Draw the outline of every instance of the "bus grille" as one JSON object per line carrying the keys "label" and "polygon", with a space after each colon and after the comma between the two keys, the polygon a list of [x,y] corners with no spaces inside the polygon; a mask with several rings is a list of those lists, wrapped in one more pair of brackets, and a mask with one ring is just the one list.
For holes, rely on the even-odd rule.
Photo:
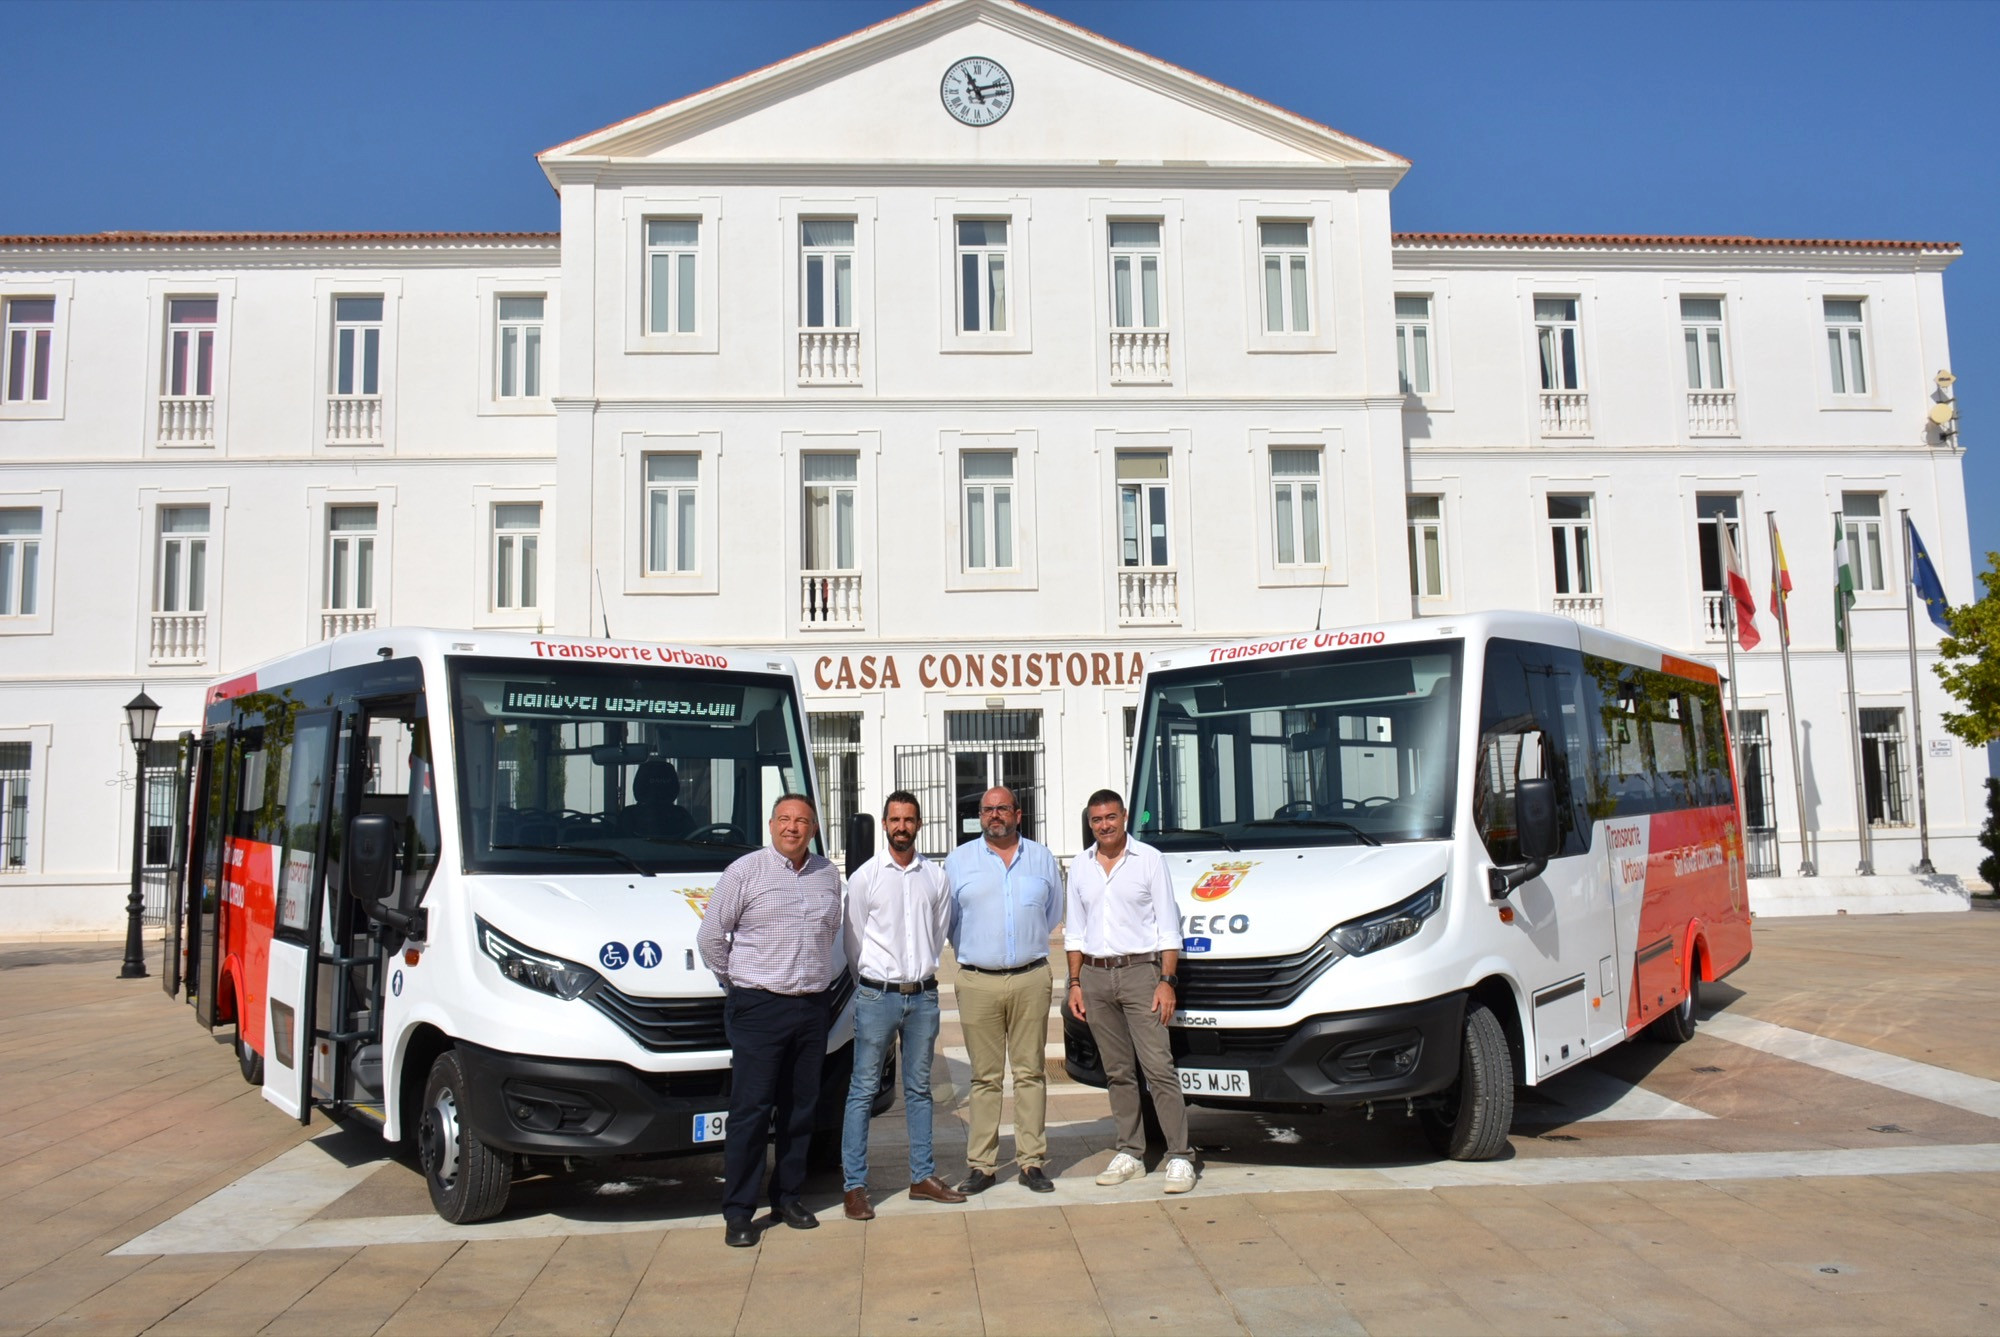
{"label": "bus grille", "polygon": [[[586,999],[646,1051],[664,1053],[727,1049],[723,997],[657,998],[628,995],[604,980],[586,994]],[[832,1015],[837,1016],[855,990],[851,973],[843,971],[833,987]]]}
{"label": "bus grille", "polygon": [[1325,937],[1304,951],[1284,956],[1231,959],[1181,959],[1179,972],[1181,984],[1177,1005],[1185,1010],[1230,1009],[1273,1009],[1288,1006],[1343,954]]}

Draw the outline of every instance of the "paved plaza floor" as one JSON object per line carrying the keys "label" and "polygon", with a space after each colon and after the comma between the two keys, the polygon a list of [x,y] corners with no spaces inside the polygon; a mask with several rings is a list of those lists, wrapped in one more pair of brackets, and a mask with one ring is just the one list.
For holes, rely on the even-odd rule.
{"label": "paved plaza floor", "polygon": [[[1195,1193],[1167,1198],[1159,1171],[1114,1190],[1093,1185],[1114,1137],[1104,1094],[1063,1079],[1058,1028],[1050,1029],[1052,1195],[1035,1195],[1009,1179],[961,1208],[909,1202],[900,1108],[877,1119],[871,1162],[880,1217],[863,1226],[840,1217],[838,1174],[810,1182],[819,1230],[768,1229],[756,1250],[725,1249],[716,1206],[720,1157],[624,1163],[590,1175],[520,1182],[502,1219],[458,1228],[435,1218],[417,1172],[367,1132],[290,1121],[241,1081],[225,1030],[211,1038],[152,981],[118,981],[118,944],[0,944],[0,1332],[185,1333],[1313,1333],[1653,1332],[2000,1333],[2000,911],[1967,914],[1760,921],[1754,961],[1707,994],[1698,1037],[1677,1049],[1638,1041],[1521,1095],[1509,1156],[1484,1164],[1437,1162],[1402,1111],[1301,1117],[1209,1110],[1192,1112],[1204,1173]],[[936,1080],[940,1173],[963,1174],[966,1063],[950,988]]]}

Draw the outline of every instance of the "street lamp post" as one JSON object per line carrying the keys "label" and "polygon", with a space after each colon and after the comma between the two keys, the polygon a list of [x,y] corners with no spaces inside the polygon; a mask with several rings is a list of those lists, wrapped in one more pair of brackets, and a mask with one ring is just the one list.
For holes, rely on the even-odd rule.
{"label": "street lamp post", "polygon": [[146,794],[145,789],[145,771],[146,755],[155,730],[160,707],[145,692],[142,685],[142,691],[124,707],[135,752],[137,780],[134,808],[131,884],[128,902],[128,923],[125,955],[119,979],[145,978],[148,974],[143,955],[143,903],[142,880]]}

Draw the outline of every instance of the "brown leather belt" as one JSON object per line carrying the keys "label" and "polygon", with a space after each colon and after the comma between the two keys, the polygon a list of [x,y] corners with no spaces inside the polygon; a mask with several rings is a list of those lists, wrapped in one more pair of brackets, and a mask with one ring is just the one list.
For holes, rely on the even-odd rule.
{"label": "brown leather belt", "polygon": [[961,962],[959,968],[977,973],[1009,976],[1027,972],[1041,967],[1047,964],[1047,958],[1043,957],[1018,966],[1001,968],[990,968],[972,965]]}
{"label": "brown leather belt", "polygon": [[1157,953],[1135,954],[1107,957],[1083,956],[1084,964],[1103,969],[1117,969],[1140,964],[1158,964],[1159,957]]}

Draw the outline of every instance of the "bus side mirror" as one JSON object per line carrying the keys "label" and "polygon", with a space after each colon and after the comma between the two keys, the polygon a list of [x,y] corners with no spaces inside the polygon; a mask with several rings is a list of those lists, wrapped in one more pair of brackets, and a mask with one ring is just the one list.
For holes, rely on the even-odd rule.
{"label": "bus side mirror", "polygon": [[1550,778],[1535,778],[1518,781],[1515,806],[1521,856],[1525,861],[1546,863],[1558,851],[1558,839],[1554,781]]}
{"label": "bus side mirror", "polygon": [[873,815],[863,812],[856,812],[848,817],[845,830],[846,872],[850,877],[864,863],[873,856],[875,849],[875,825]]}
{"label": "bus side mirror", "polygon": [[387,899],[393,886],[396,849],[396,823],[387,814],[363,813],[354,817],[349,825],[346,858],[348,894],[364,905],[375,906]]}

